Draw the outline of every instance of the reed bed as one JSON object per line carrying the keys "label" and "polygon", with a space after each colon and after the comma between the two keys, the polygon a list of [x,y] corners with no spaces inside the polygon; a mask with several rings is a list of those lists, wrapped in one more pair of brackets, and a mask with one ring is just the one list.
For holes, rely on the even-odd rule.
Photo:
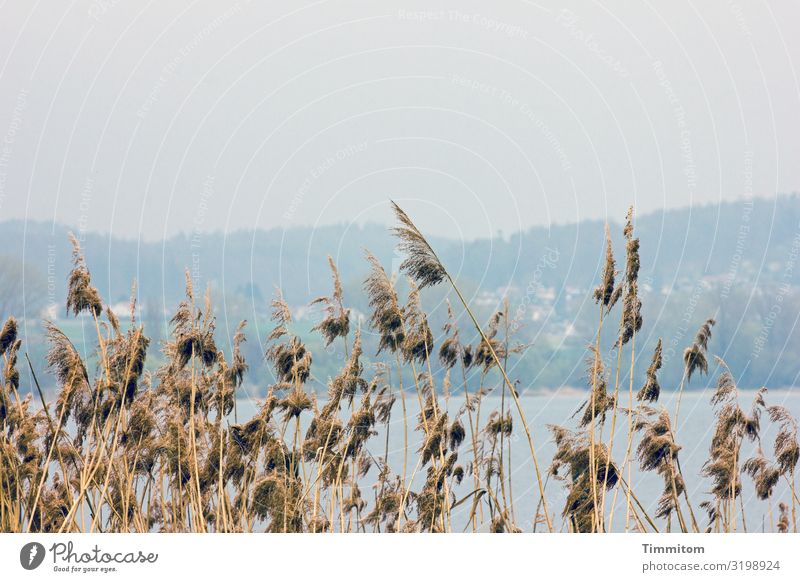
{"label": "reed bed", "polygon": [[[73,262],[66,305],[71,314],[90,318],[97,340],[90,364],[56,325],[44,322],[50,348],[46,363],[59,388],[54,399],[46,399],[30,359],[22,362],[16,321],[10,317],[0,332],[3,367],[0,391],[0,532],[452,532],[454,511],[466,513],[466,531],[640,531],[724,532],[747,531],[742,495],[742,478],[751,479],[758,498],[768,503],[771,531],[797,531],[795,475],[799,454],[797,421],[762,390],[744,409],[735,380],[724,361],[711,402],[715,411],[713,437],[701,476],[712,484],[704,499],[692,499],[681,467],[680,404],[682,393],[694,377],[708,374],[714,319],[705,321],[683,355],[683,375],[674,412],[659,405],[663,342],[658,342],[643,378],[635,382],[636,340],[643,324],[638,286],[639,248],[630,211],[624,227],[625,262],[618,271],[609,234],[603,273],[594,294],[598,312],[598,331],[587,350],[587,397],[570,426],[549,426],[557,452],[542,464],[516,386],[507,373],[509,360],[525,350],[513,340],[508,302],[483,326],[429,243],[402,208],[393,206],[399,224],[393,231],[406,258],[399,270],[409,281],[407,298],[399,298],[395,281],[372,254],[365,253],[371,271],[363,286],[371,309],[368,326],[379,337],[376,357],[365,365],[361,329],[351,321],[336,264],[331,259],[332,294],[314,301],[325,315],[314,329],[328,346],[338,344],[347,359],[323,397],[310,390],[313,355],[292,329],[292,313],[279,291],[272,302],[272,328],[264,355],[275,378],[252,418],[239,420],[235,404],[248,367],[242,352],[247,322],[240,323],[227,354],[219,347],[210,295],[198,296],[187,274],[185,296],[171,320],[171,336],[160,346],[167,362],[151,374],[144,365],[150,345],[132,299],[130,324],[124,328],[97,291],[78,242],[73,238]],[[460,330],[451,305],[442,343],[436,347],[420,291],[439,284],[449,286],[474,330]],[[526,474],[537,502],[535,515],[522,515],[514,508],[511,444],[526,446],[532,460]],[[664,488],[659,492],[633,490],[633,468],[658,475]],[[389,425],[403,426],[403,464],[389,463]],[[612,362],[604,362],[604,332],[616,319]],[[491,378],[499,378],[500,408],[484,402]],[[550,507],[546,488],[564,488],[564,507]],[[773,424],[774,441],[762,441],[765,425]],[[612,523],[619,507],[624,507],[625,524]],[[23,365],[33,386],[19,386]],[[775,500],[778,484],[789,497]],[[376,438],[382,426],[387,438]]]}

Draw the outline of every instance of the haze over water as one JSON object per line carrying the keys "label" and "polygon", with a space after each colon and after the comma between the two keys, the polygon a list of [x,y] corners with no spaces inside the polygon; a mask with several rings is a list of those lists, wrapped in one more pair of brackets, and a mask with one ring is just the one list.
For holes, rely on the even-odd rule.
{"label": "haze over water", "polygon": [[[710,481],[701,477],[714,428],[709,393],[683,393],[677,440],[682,447],[679,456],[689,495],[701,532],[709,522],[699,505],[703,501],[710,500]],[[546,426],[555,424],[574,430],[577,419],[572,416],[585,400],[585,396],[544,396],[522,395],[521,402],[532,431],[541,470],[546,472],[555,451],[552,435]],[[510,405],[514,419],[514,433],[511,437],[512,467],[510,492],[513,496],[516,522],[525,532],[533,529],[532,521],[539,502],[539,493],[528,445],[514,405],[506,398],[506,411]],[[740,502],[744,503],[745,524],[748,532],[775,531],[778,515],[777,505],[780,501],[790,504],[791,491],[784,479],[777,485],[771,503],[756,498],[751,478],[742,474],[742,501],[737,500],[737,531],[742,531]],[[634,456],[632,479],[633,491],[652,518],[655,514],[657,502],[663,490],[663,479],[652,472],[641,472]],[[394,473],[402,473],[404,441],[401,406],[398,398],[392,413],[389,443],[389,463]],[[556,531],[567,531],[560,515],[566,496],[562,481],[549,477],[546,490],[551,515],[555,512]],[[409,424],[409,459],[416,460],[415,451],[421,446],[420,433],[414,430],[419,408],[415,394],[406,393]],[[766,395],[767,405],[779,404],[788,408],[795,417],[800,416],[800,395],[790,391],[773,391]],[[612,457],[620,466],[627,446],[627,416],[619,413]],[[452,511],[453,531],[471,530],[468,522],[472,503],[468,500]],[[626,499],[622,487],[619,492],[613,520],[613,531],[625,531]],[[775,432],[765,415],[762,419],[764,454],[770,459]],[[500,409],[501,396],[492,394],[484,397],[481,408],[482,423],[491,412]],[[360,481],[363,497],[372,501],[376,470],[374,465],[367,476]],[[240,398],[237,405],[240,418],[248,418],[256,411],[257,401]],[[471,475],[467,473],[461,485],[454,488],[453,492],[459,500],[475,490]],[[382,458],[385,450],[377,445],[385,440],[384,426],[376,426],[378,435],[372,439],[371,454]],[[469,431],[459,454],[459,462],[465,466],[472,458]],[[675,394],[663,393],[661,400],[655,407],[665,406],[674,417]],[[447,407],[451,418],[463,404],[463,395],[453,395]],[[739,402],[743,409],[748,410],[755,392],[742,390]],[[742,447],[742,461],[756,453],[752,443],[746,442]],[[418,470],[413,487],[419,487],[424,480],[425,468]],[[665,520],[655,520],[660,531],[666,531]],[[627,405],[627,392],[620,396],[622,406]],[[680,531],[677,521],[673,519],[672,531]],[[633,443],[633,455],[640,439],[636,436]],[[408,476],[413,472],[415,466],[408,466]],[[540,523],[537,531],[547,531]],[[286,434],[291,435],[293,428],[289,427]],[[484,497],[484,511],[488,513]],[[603,434],[607,440],[607,427]],[[469,430],[465,416],[464,425]],[[628,479],[627,469],[623,478]]]}

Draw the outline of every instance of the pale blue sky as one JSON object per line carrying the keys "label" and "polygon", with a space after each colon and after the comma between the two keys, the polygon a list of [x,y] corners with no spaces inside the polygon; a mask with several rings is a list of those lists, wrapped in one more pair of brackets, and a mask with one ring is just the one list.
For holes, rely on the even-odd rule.
{"label": "pale blue sky", "polygon": [[413,2],[136,2],[121,0],[34,3],[12,0],[0,8],[0,219],[27,218],[64,222],[74,227],[154,240],[178,232],[389,220],[387,197],[398,198],[428,232],[460,238],[484,236],[537,224],[610,216],[620,219],[631,202],[641,211],[800,190],[800,37],[797,33],[800,11],[796,2],[559,2],[432,0]]}

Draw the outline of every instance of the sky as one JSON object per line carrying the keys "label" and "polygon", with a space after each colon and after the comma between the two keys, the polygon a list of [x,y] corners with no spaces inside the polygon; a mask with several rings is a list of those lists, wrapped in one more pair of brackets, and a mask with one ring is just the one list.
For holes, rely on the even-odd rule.
{"label": "sky", "polygon": [[644,211],[800,191],[800,34],[800,7],[792,0],[749,2],[561,2],[438,0],[419,1],[211,2],[104,0],[61,2],[7,1],[0,9],[0,219],[56,221],[80,230],[153,241],[179,233],[390,221],[389,199],[398,200],[427,233],[465,239],[513,232],[531,226],[599,218],[622,219],[629,204]]}

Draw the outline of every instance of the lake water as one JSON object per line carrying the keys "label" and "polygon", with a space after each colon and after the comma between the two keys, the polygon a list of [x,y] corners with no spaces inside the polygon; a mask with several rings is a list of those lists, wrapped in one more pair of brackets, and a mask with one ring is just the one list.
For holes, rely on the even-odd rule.
{"label": "lake water", "polygon": [[[682,448],[679,456],[690,499],[701,529],[708,521],[698,504],[711,499],[709,482],[699,475],[707,458],[714,427],[714,418],[708,393],[683,393],[677,439]],[[521,400],[534,439],[540,468],[545,472],[556,449],[548,425],[555,424],[571,429],[576,429],[576,419],[571,417],[585,399],[584,395],[523,396]],[[527,441],[512,402],[506,401],[506,407],[511,405],[515,419],[514,434],[511,438],[511,489],[517,526],[531,532],[539,494]],[[757,499],[750,477],[744,474],[742,496],[747,531],[772,531],[769,502]],[[658,499],[663,489],[662,478],[653,472],[641,473],[634,462],[631,482],[635,493],[650,515],[654,516]],[[399,401],[394,406],[389,432],[389,461],[394,472],[403,473],[403,435],[402,410]],[[554,526],[558,530],[567,531],[561,516],[565,498],[564,484],[551,478],[547,484],[546,493],[550,514],[555,514]],[[419,432],[413,430],[418,410],[416,394],[407,394],[410,448],[408,474],[413,471],[421,441]],[[800,418],[800,393],[781,391],[767,393],[767,405],[780,404],[787,407],[796,418]],[[627,445],[627,416],[618,415],[613,457],[620,464]],[[471,503],[467,502],[452,510],[453,531],[460,531],[467,527]],[[767,458],[771,458],[775,429],[765,414],[762,418],[762,440]],[[780,500],[790,505],[790,489],[783,479],[776,488],[772,499],[773,523],[777,522],[777,505]],[[626,501],[621,488],[612,526],[614,530],[624,530]],[[500,409],[500,396],[489,395],[484,397],[481,409],[481,425],[491,411]],[[385,430],[381,425],[376,436],[368,442],[375,457],[384,455]],[[250,418],[258,401],[242,399],[237,404],[239,418]],[[364,497],[371,504],[375,471],[375,467],[360,484]],[[461,446],[459,462],[465,464],[471,459],[468,421],[463,418],[468,437]],[[459,499],[472,491],[474,484],[468,475],[454,492]],[[748,412],[755,392],[740,392],[740,405]],[[660,403],[674,415],[674,395],[663,394]],[[453,395],[448,408],[454,414],[463,403],[463,395]],[[751,443],[745,442],[742,448],[742,458],[751,457],[755,450]],[[420,487],[425,475],[422,469],[414,480],[414,488]],[[742,531],[741,508],[737,515],[737,530]],[[656,520],[657,525],[663,532],[665,520]],[[610,424],[610,415],[604,435],[606,442]],[[621,400],[623,404],[628,400],[625,395]]]}

